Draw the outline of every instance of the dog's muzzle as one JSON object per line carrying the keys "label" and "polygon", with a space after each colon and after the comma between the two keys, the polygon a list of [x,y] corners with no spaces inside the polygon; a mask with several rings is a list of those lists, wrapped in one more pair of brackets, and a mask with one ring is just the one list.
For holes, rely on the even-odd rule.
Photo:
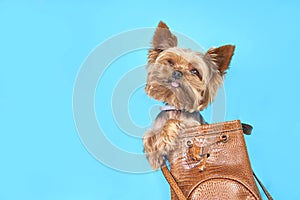
{"label": "dog's muzzle", "polygon": [[180,80],[182,78],[183,74],[183,73],[177,70],[175,70],[174,72],[173,70],[172,77],[173,78],[177,80]]}

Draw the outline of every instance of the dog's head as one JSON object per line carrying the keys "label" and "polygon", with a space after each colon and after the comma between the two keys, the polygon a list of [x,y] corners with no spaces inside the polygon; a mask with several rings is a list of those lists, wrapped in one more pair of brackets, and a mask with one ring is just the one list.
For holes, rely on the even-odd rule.
{"label": "dog's head", "polygon": [[235,47],[232,45],[227,45],[216,48],[209,49],[206,53],[196,52],[189,49],[185,49],[177,47],[177,38],[170,31],[166,23],[160,22],[155,32],[152,43],[152,47],[149,51],[147,68],[148,72],[146,88],[145,89],[147,94],[155,99],[176,107],[178,109],[191,112],[203,110],[205,108],[211,103],[216,95],[217,89],[223,84],[223,77],[230,63]]}

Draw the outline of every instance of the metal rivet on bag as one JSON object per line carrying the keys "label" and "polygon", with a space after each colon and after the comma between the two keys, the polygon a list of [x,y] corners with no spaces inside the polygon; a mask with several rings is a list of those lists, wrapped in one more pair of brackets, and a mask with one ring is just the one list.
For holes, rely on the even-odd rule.
{"label": "metal rivet on bag", "polygon": [[186,142],[186,144],[190,149],[193,145],[193,142],[189,140]]}
{"label": "metal rivet on bag", "polygon": [[223,134],[219,137],[223,140],[221,141],[225,143],[226,142],[228,142],[229,136],[227,134]]}

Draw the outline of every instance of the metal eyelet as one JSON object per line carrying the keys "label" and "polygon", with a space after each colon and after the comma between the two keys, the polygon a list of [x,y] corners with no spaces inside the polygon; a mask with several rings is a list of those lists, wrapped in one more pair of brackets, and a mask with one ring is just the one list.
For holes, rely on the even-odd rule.
{"label": "metal eyelet", "polygon": [[229,138],[230,137],[226,134],[222,134],[220,137],[221,140],[223,140],[221,141],[225,143],[228,142]]}
{"label": "metal eyelet", "polygon": [[189,139],[186,143],[187,147],[191,148],[192,146],[193,148],[193,142],[190,140]]}

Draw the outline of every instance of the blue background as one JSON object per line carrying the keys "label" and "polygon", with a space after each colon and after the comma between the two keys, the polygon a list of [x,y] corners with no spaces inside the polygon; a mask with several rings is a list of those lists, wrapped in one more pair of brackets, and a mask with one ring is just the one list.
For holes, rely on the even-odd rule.
{"label": "blue background", "polygon": [[[299,182],[299,118],[300,108],[299,81],[300,67],[298,63],[300,39],[300,5],[299,1],[174,1],[85,1],[49,1],[45,0],[27,1],[12,1],[0,0],[0,174],[0,200],[20,199],[41,200],[62,200],[155,199],[169,199],[169,188],[161,173],[157,172],[138,174],[121,172],[105,166],[95,159],[85,148],[81,142],[74,123],[72,111],[72,98],[74,82],[84,60],[95,47],[108,38],[121,32],[142,27],[155,27],[160,20],[164,20],[172,29],[180,32],[194,39],[206,50],[210,47],[231,43],[237,46],[225,83],[226,97],[226,120],[239,119],[254,125],[254,134],[246,138],[253,168],[276,199],[300,199]],[[142,93],[142,89],[132,97],[129,108],[133,121],[144,126],[149,125],[148,109],[152,101]],[[135,65],[126,65],[120,72],[116,67],[106,74],[107,83],[102,81],[101,84],[114,85],[115,76],[120,77],[129,70],[137,65],[135,58],[142,64],[146,64],[146,51],[130,56],[126,63],[132,61]],[[121,148],[142,152],[141,140],[135,139],[129,142],[111,137]],[[103,119],[108,127],[116,127],[109,110],[109,105],[96,105],[99,118],[104,113],[107,118]],[[120,130],[115,133],[124,136]],[[105,107],[106,111],[101,112],[101,107]]]}

